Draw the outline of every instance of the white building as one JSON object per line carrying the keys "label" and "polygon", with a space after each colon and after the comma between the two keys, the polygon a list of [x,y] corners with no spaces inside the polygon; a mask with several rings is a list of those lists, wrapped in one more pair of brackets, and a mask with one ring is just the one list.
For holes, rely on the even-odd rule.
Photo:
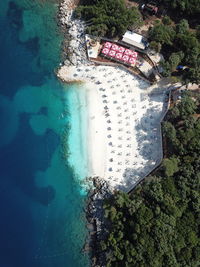
{"label": "white building", "polygon": [[140,49],[144,50],[146,48],[147,42],[142,35],[129,31],[127,31],[123,36],[123,37],[122,41],[130,45],[132,45]]}

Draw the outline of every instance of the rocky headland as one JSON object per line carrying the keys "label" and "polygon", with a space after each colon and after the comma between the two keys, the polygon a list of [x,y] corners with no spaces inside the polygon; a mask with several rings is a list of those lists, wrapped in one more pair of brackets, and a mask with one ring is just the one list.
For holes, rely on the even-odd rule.
{"label": "rocky headland", "polygon": [[63,65],[69,66],[72,65],[76,66],[80,65],[84,65],[91,64],[87,59],[85,42],[85,31],[84,22],[80,20],[75,18],[74,14],[74,10],[78,3],[78,1],[74,0],[65,0],[60,3],[58,15],[58,20],[65,37],[63,43],[63,58],[64,60]]}
{"label": "rocky headland", "polygon": [[106,181],[98,177],[90,177],[88,181],[92,181],[93,185],[93,189],[91,189],[88,195],[88,200],[86,212],[86,216],[88,223],[87,227],[89,232],[89,238],[86,243],[84,250],[90,253],[92,264],[93,267],[104,266],[105,264],[105,257],[99,249],[101,240],[104,240],[106,237],[106,233],[105,229],[107,228],[107,223],[106,219],[104,215],[104,211],[103,204],[106,198],[111,198],[109,197],[113,194],[113,190]]}

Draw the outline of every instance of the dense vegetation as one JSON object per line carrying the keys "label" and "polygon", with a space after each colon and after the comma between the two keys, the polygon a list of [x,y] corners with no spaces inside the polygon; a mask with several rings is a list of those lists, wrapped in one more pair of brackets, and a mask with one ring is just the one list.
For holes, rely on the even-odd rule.
{"label": "dense vegetation", "polygon": [[132,193],[128,194],[120,192],[116,193],[111,199],[107,200],[104,206],[105,210],[105,215],[108,219],[107,238],[101,242],[101,249],[105,254],[107,266],[123,267],[160,267],[164,266],[169,267],[195,267],[200,266],[200,168],[200,119],[195,113],[199,111],[199,102],[194,100],[186,94],[185,94],[181,102],[174,106],[169,112],[167,116],[167,120],[163,123],[163,134],[167,143],[166,157],[161,166],[151,177],[146,178],[142,184],[136,187]]}
{"label": "dense vegetation", "polygon": [[105,36],[113,37],[122,35],[126,31],[128,27],[135,27],[141,24],[141,17],[140,13],[136,8],[132,8],[128,9],[126,8],[124,0],[89,0],[91,1],[86,1],[76,9],[76,16],[80,18],[81,17],[86,21],[87,27],[87,32],[96,36]]}
{"label": "dense vegetation", "polygon": [[[187,20],[185,19],[180,20],[176,25],[169,17],[164,17],[162,21],[157,21],[154,26],[150,31],[149,34],[151,42],[151,47],[158,51],[161,51],[165,58],[165,60],[162,65],[164,69],[163,76],[177,75],[186,83],[190,82],[195,83],[200,83],[200,26],[196,25],[195,29],[191,30]],[[178,73],[176,71],[176,67],[180,64],[187,67],[187,71],[183,71]]]}
{"label": "dense vegetation", "polygon": [[193,15],[199,12],[200,12],[200,1],[198,0],[162,0],[162,4],[163,3],[171,9],[173,9],[179,13],[184,13],[188,15]]}

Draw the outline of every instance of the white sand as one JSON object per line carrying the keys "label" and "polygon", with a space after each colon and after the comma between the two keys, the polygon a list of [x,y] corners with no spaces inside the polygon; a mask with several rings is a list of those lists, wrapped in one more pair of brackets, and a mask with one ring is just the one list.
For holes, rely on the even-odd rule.
{"label": "white sand", "polygon": [[88,137],[89,153],[88,157],[89,167],[89,171],[88,176],[99,176],[108,181],[113,188],[125,190],[129,190],[141,179],[158,165],[162,158],[162,150],[160,124],[163,114],[166,110],[167,104],[165,101],[165,94],[166,90],[163,88],[150,87],[148,83],[141,80],[135,76],[121,69],[107,66],[94,66],[64,67],[59,70],[58,74],[63,80],[68,81],[81,80],[86,82],[86,87],[88,98],[88,114],[89,126]]}

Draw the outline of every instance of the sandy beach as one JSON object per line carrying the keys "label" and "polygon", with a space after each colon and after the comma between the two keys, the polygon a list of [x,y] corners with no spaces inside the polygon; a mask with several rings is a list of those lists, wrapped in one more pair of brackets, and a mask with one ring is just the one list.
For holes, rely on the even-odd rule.
{"label": "sandy beach", "polygon": [[118,67],[102,66],[82,66],[78,67],[70,66],[63,66],[58,72],[58,77],[67,82],[78,81],[85,81],[84,87],[87,92],[88,126],[88,136],[84,137],[88,139],[88,176],[98,176],[105,180],[115,189],[129,190],[141,179],[151,171],[159,164],[162,158],[162,147],[161,140],[160,123],[167,107],[166,87],[153,86],[124,70]]}

